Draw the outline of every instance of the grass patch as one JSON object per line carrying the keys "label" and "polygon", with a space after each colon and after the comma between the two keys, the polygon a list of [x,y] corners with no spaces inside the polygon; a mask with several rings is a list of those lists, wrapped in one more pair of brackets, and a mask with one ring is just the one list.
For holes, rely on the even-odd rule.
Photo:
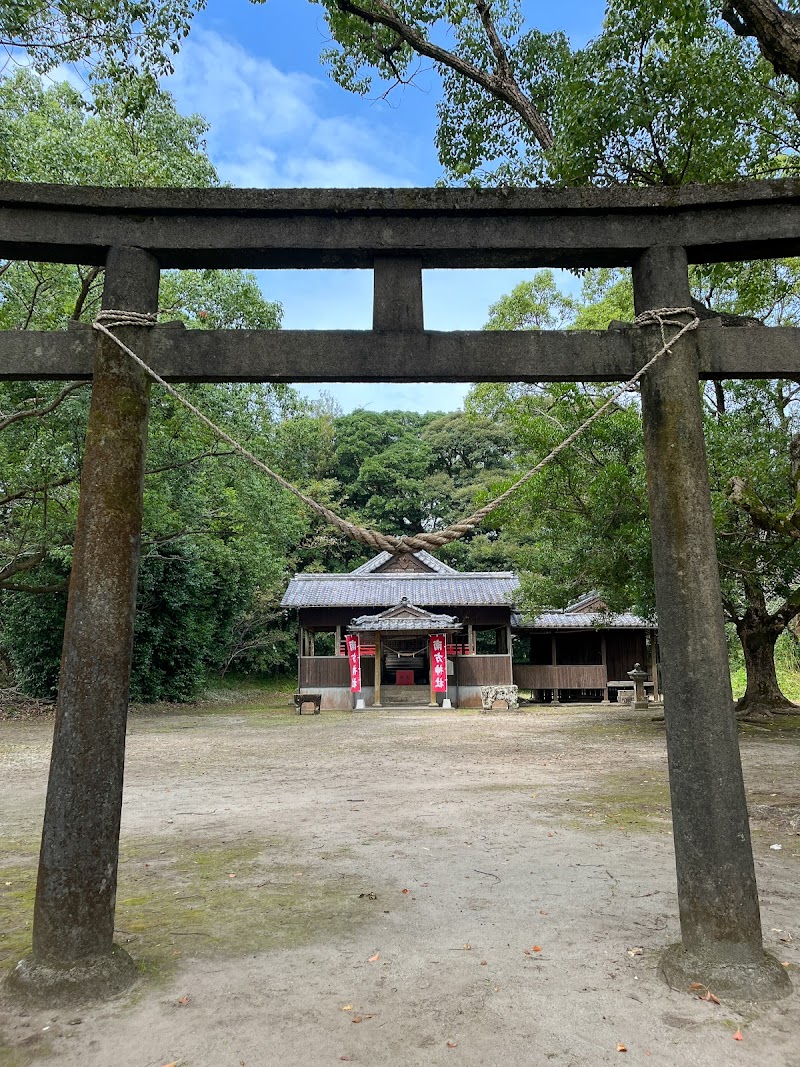
{"label": "grass patch", "polygon": [[642,740],[651,741],[657,738],[665,739],[665,727],[663,721],[653,722],[653,718],[659,714],[659,708],[641,712],[642,718],[616,719],[607,719],[599,715],[592,719],[577,720],[569,726],[570,732],[582,738],[593,737],[604,740]]}
{"label": "grass patch", "polygon": [[739,722],[740,737],[756,740],[766,740],[794,744],[800,744],[800,715],[778,716],[773,720],[753,724],[745,722]]}
{"label": "grass patch", "polygon": [[[10,1047],[0,1032],[0,1067],[27,1067],[37,1061],[41,1062],[40,1056],[50,1053],[51,1043],[45,1039],[36,1041],[29,1047]],[[33,1035],[37,1037],[41,1035]]]}
{"label": "grass patch", "polygon": [[341,878],[334,881],[286,861],[286,843],[273,838],[237,846],[206,841],[162,855],[164,841],[148,846],[141,842],[125,849],[121,863],[117,910],[117,939],[138,959],[144,975],[170,974],[183,956],[228,958],[275,948],[291,948],[332,937],[364,918],[355,885]]}
{"label": "grass patch", "polygon": [[223,728],[230,725],[232,719],[242,719],[247,727],[263,728],[292,727],[311,729],[322,724],[338,723],[346,720],[353,721],[353,713],[345,711],[327,711],[318,716],[307,714],[299,716],[287,706],[251,703],[247,704],[216,706],[185,706],[171,705],[160,708],[147,707],[127,722],[130,731],[156,733],[166,733],[190,729],[194,726],[204,728],[217,726]]}
{"label": "grass patch", "polygon": [[33,910],[37,875],[36,854],[32,853],[30,863],[5,867],[0,872],[0,970],[5,971],[9,965],[15,963],[30,950]]}
{"label": "grass patch", "polygon": [[201,699],[220,703],[235,702],[248,695],[269,694],[288,696],[297,690],[297,679],[295,675],[288,675],[270,678],[258,676],[229,673],[223,678],[209,678]]}
{"label": "grass patch", "polygon": [[618,773],[607,775],[594,792],[572,795],[570,808],[575,804],[581,804],[584,810],[576,813],[575,825],[581,829],[594,828],[600,831],[606,831],[610,828],[639,832],[669,832],[671,828],[671,815],[669,786],[666,778],[654,777],[655,771],[633,773]]}
{"label": "grass patch", "polygon": [[[240,845],[205,840],[176,846],[163,840],[125,842],[121,850],[116,913],[116,940],[136,958],[143,975],[153,978],[171,975],[184,956],[230,958],[275,948],[290,948],[334,938],[368,918],[354,880],[322,876],[290,861],[288,843],[271,837]],[[29,952],[36,878],[36,857],[27,865],[7,868],[0,873],[0,966],[4,969]]]}

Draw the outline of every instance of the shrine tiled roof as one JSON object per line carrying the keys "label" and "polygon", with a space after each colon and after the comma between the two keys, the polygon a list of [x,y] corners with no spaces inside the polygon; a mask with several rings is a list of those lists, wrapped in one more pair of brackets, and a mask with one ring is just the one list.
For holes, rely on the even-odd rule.
{"label": "shrine tiled roof", "polygon": [[519,629],[568,630],[607,629],[657,629],[656,623],[630,613],[587,612],[566,610],[542,612],[534,617],[526,617],[516,612],[512,613],[512,627]]}
{"label": "shrine tiled roof", "polygon": [[348,632],[383,632],[424,631],[431,632],[440,630],[444,631],[461,629],[458,619],[452,615],[431,613],[407,601],[402,601],[397,605],[379,614],[362,615],[352,619],[348,627]]}
{"label": "shrine tiled roof", "polygon": [[414,554],[430,571],[388,571],[374,573],[375,568],[383,566],[391,559],[388,553],[382,553],[354,572],[343,574],[300,573],[291,580],[282,601],[283,608],[308,608],[315,607],[380,609],[390,607],[405,599],[421,607],[511,606],[520,583],[514,572],[458,572],[424,552]]}
{"label": "shrine tiled roof", "polygon": [[[431,554],[424,550],[420,550],[411,554],[421,563],[435,573],[446,575],[454,575],[460,573],[453,568],[439,560]],[[392,557],[391,553],[385,550],[369,561],[350,573],[354,575],[362,575],[371,574],[388,564]]]}

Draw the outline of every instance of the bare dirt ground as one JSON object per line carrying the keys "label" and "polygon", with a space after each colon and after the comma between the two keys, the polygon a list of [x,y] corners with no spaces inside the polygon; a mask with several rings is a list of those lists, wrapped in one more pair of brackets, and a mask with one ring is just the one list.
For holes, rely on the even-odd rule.
{"label": "bare dirt ground", "polygon": [[[789,967],[796,992],[756,1012],[668,990],[658,975],[659,952],[679,937],[663,728],[631,713],[607,708],[531,709],[519,715],[433,712],[294,715],[256,706],[131,717],[116,936],[140,963],[143,978],[130,994],[106,1005],[27,1013],[0,1001],[0,1063],[5,1067],[163,1067],[260,1067],[264,1065],[559,1065],[634,1064],[800,1067],[800,825],[800,729],[746,729],[742,737],[766,943]],[[12,964],[28,947],[36,854],[45,790],[51,723],[0,723],[0,805],[4,853],[0,875],[0,968]]]}

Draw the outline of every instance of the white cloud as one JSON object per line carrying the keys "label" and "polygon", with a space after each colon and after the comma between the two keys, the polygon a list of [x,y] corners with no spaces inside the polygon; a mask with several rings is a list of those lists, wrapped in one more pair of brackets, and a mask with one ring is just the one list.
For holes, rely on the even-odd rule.
{"label": "white cloud", "polygon": [[[176,61],[176,74],[166,82],[182,112],[197,111],[209,121],[208,152],[224,180],[240,187],[347,187],[428,184],[429,174],[420,175],[404,155],[409,135],[391,121],[391,116],[364,103],[353,116],[344,112],[351,103],[329,81],[301,72],[285,72],[269,59],[252,55],[240,44],[196,25]],[[264,271],[258,279],[266,296],[284,303],[286,329],[370,329],[372,316],[372,277],[370,271]],[[426,271],[424,275],[425,319],[427,329],[452,330],[480,329],[488,316],[489,305],[533,272],[492,270],[486,271]],[[461,406],[468,386],[447,384],[338,384],[299,386],[305,396],[329,392],[347,412],[360,405],[371,409],[452,410]]]}
{"label": "white cloud", "polygon": [[330,84],[306,73],[281,71],[270,59],[254,56],[239,44],[214,32],[195,27],[175,62],[175,74],[165,81],[165,87],[174,94],[182,112],[198,112],[209,121],[208,150],[223,179],[241,187],[319,187],[392,186],[413,184],[409,168],[379,120],[325,113],[330,110]]}

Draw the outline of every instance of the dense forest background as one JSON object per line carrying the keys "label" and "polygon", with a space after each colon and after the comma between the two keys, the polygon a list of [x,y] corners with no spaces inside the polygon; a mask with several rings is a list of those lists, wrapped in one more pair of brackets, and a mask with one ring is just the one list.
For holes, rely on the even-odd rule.
{"label": "dense forest background", "polygon": [[[800,134],[798,79],[742,21],[711,4],[608,3],[602,33],[582,49],[528,25],[516,0],[469,4],[323,0],[333,42],[323,58],[338,84],[359,94],[413,79],[418,57],[430,59],[442,76],[437,145],[445,182],[514,185],[536,182],[665,185],[796,174]],[[132,695],[134,700],[192,700],[212,674],[240,671],[277,673],[294,666],[294,626],[278,608],[283,587],[295,569],[346,571],[364,561],[361,551],[309,516],[296,501],[231,455],[169,397],[153,391]],[[288,386],[184,386],[187,395],[290,480],[349,518],[394,534],[444,526],[506,487],[585,418],[608,395],[603,386],[476,385],[459,413],[342,412],[329,402],[308,403]],[[163,0],[143,7],[123,0],[78,5],[36,2],[0,6],[0,30],[27,61],[7,64],[0,75],[0,178],[73,184],[214,186],[220,179],[205,151],[203,117],[181,115],[158,83],[202,2]],[[800,602],[800,389],[796,381],[714,382],[702,387],[725,611],[736,662],[744,665],[748,679],[741,710],[768,715],[789,710],[773,669],[776,641],[792,661]],[[527,610],[561,605],[594,588],[615,608],[654,612],[638,399],[633,393],[475,535],[442,551],[443,558],[461,569],[517,569]],[[6,683],[43,697],[56,686],[89,391],[87,384],[0,383],[0,660]],[[487,310],[487,329],[604,328],[634,318],[628,273],[596,270],[582,275],[578,298],[541,270]],[[0,262],[0,329],[80,329],[98,310],[103,277],[98,268]],[[752,326],[755,347],[761,325],[799,325],[800,260],[695,268],[692,279],[697,311]],[[162,279],[162,319],[181,319],[189,328],[281,328],[282,310],[249,272],[167,272]],[[86,91],[41,76],[66,62],[86,65]]]}

